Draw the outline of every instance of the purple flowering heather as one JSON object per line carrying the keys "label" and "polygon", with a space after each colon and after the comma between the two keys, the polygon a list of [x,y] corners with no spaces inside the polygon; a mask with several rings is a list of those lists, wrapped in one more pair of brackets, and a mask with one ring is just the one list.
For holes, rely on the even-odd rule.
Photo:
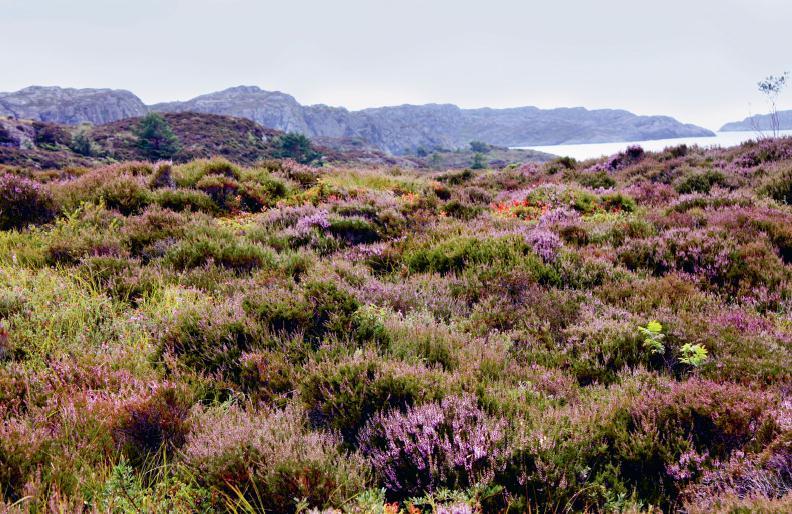
{"label": "purple flowering heather", "polygon": [[500,466],[499,462],[504,455],[504,422],[491,419],[478,408],[473,397],[448,397],[441,402],[412,408],[405,413],[397,412],[377,414],[364,428],[359,435],[360,448],[389,491],[400,496],[420,495],[445,487],[466,487],[491,480]]}
{"label": "purple flowering heather", "polygon": [[527,242],[532,246],[534,251],[546,262],[551,262],[556,259],[558,251],[562,245],[559,237],[554,233],[545,229],[537,227],[529,232],[526,237]]}
{"label": "purple flowering heather", "polygon": [[538,221],[539,226],[546,226],[558,224],[562,224],[576,221],[580,219],[580,214],[576,211],[572,209],[564,207],[560,207],[551,210],[541,216]]}
{"label": "purple flowering heather", "polygon": [[9,174],[5,174],[0,177],[0,230],[16,228],[22,228],[31,223],[39,223],[49,221],[53,215],[52,201],[48,192],[38,183],[21,176]]}
{"label": "purple flowering heather", "polygon": [[320,230],[324,230],[330,227],[329,214],[327,210],[320,210],[312,214],[300,218],[296,223],[295,227],[298,233],[305,234],[313,228],[319,228]]}

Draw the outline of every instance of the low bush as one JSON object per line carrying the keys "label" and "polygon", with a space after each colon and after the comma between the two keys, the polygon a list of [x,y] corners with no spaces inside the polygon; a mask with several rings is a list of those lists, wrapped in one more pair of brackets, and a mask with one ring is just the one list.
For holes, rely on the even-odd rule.
{"label": "low bush", "polygon": [[426,368],[399,363],[372,359],[372,355],[363,355],[339,362],[327,361],[317,363],[310,368],[300,387],[300,396],[308,411],[311,421],[314,425],[339,431],[347,444],[356,445],[359,431],[370,417],[383,409],[392,408],[404,409],[415,403],[430,399],[439,392],[431,387],[430,374]]}
{"label": "low bush", "polygon": [[238,301],[228,301],[213,306],[207,300],[189,305],[185,305],[175,312],[160,330],[159,336],[160,354],[175,357],[180,365],[187,369],[214,374],[233,380],[238,380],[242,366],[241,360],[242,354],[253,349],[260,339],[256,326],[248,320]]}
{"label": "low bush", "polygon": [[30,224],[46,223],[52,219],[54,214],[54,206],[51,196],[40,184],[20,176],[3,173],[0,177],[0,230],[18,229],[23,228]]}
{"label": "low bush", "polygon": [[187,189],[166,189],[158,189],[153,193],[151,198],[152,202],[164,208],[176,211],[190,211],[212,213],[219,210],[218,206],[209,195],[202,191]]}
{"label": "low bush", "polygon": [[276,512],[297,512],[297,501],[303,500],[310,506],[321,508],[338,507],[365,489],[369,481],[367,467],[356,454],[349,455],[340,449],[338,442],[331,434],[309,430],[300,411],[294,408],[253,413],[234,407],[226,409],[216,408],[195,412],[193,422],[195,427],[188,436],[181,454],[186,467],[199,483],[220,493],[220,505],[241,507],[248,505],[257,509]]}
{"label": "low bush", "polygon": [[363,429],[359,437],[361,451],[368,459],[384,487],[396,498],[402,498],[435,492],[442,488],[465,489],[478,484],[486,484],[492,481],[501,464],[504,453],[504,423],[489,417],[477,407],[475,400],[469,397],[447,397],[442,402],[413,407],[404,412],[378,413]]}
{"label": "low bush", "polygon": [[114,435],[123,452],[131,462],[139,465],[150,464],[151,459],[157,459],[162,456],[163,452],[167,453],[179,448],[184,443],[189,430],[188,417],[192,399],[182,391],[168,385],[154,391],[152,395],[129,403],[125,405],[120,416],[115,422]]}

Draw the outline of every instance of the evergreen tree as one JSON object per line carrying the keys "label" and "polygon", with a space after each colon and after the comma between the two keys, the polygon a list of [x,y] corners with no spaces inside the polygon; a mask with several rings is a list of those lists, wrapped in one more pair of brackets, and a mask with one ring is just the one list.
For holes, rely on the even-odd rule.
{"label": "evergreen tree", "polygon": [[314,150],[309,138],[302,134],[294,132],[281,135],[275,142],[277,149],[276,156],[282,158],[289,158],[303,164],[309,164],[322,157],[321,153]]}
{"label": "evergreen tree", "polygon": [[167,121],[161,114],[155,113],[150,113],[142,119],[135,130],[135,134],[138,140],[137,143],[138,148],[151,160],[169,159],[179,151],[180,145],[178,138],[173,132]]}
{"label": "evergreen tree", "polygon": [[475,155],[474,153],[473,161],[471,165],[471,169],[483,169],[485,168],[485,164],[483,155],[480,153],[476,153]]}
{"label": "evergreen tree", "polygon": [[84,156],[90,156],[93,154],[94,146],[90,138],[86,129],[80,129],[73,135],[70,146],[73,151]]}

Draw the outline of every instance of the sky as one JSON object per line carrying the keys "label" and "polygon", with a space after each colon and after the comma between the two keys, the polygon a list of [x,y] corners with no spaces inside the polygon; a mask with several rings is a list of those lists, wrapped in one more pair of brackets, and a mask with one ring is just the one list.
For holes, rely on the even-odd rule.
{"label": "sky", "polygon": [[[131,90],[147,103],[184,99],[238,85],[252,85],[288,93],[304,104],[321,103],[353,109],[409,103],[453,103],[463,107],[511,107],[515,106],[621,108],[640,114],[662,114],[717,130],[725,122],[768,111],[755,85],[763,77],[792,69],[789,35],[792,18],[792,0],[485,0],[278,0],[0,0],[0,91],[13,91],[32,84],[71,87],[107,87]],[[792,108],[792,88],[779,98],[779,108]]]}

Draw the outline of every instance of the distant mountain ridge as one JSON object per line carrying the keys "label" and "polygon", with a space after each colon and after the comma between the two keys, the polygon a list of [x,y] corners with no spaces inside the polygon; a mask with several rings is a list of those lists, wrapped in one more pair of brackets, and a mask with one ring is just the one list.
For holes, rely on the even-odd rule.
{"label": "distant mountain ridge", "polygon": [[31,86],[12,93],[0,93],[0,116],[8,116],[24,119],[32,119],[40,121],[74,125],[86,122],[97,124],[102,124],[126,118],[145,115],[149,108],[134,94],[126,90],[61,88],[56,86]]}
{"label": "distant mountain ridge", "polygon": [[[725,132],[732,131],[753,131],[758,130],[765,131],[772,130],[771,114],[764,114],[762,115],[755,115],[748,117],[741,121],[730,122],[725,124],[720,130]],[[792,130],[792,110],[778,111],[779,130]]]}
{"label": "distant mountain ridge", "polygon": [[80,90],[33,86],[14,93],[0,93],[0,114],[70,124],[86,121],[101,124],[143,114],[149,110],[157,112],[192,112],[227,115],[246,118],[272,129],[299,132],[313,138],[358,138],[379,149],[396,155],[414,152],[419,149],[460,148],[475,140],[502,147],[627,141],[714,136],[709,130],[664,116],[639,116],[623,110],[574,108],[540,109],[535,107],[463,109],[451,104],[407,105],[372,108],[355,111],[323,105],[301,105],[294,97],[281,92],[266,91],[254,86],[237,86],[184,101],[160,103],[147,107],[130,92],[118,90]]}

